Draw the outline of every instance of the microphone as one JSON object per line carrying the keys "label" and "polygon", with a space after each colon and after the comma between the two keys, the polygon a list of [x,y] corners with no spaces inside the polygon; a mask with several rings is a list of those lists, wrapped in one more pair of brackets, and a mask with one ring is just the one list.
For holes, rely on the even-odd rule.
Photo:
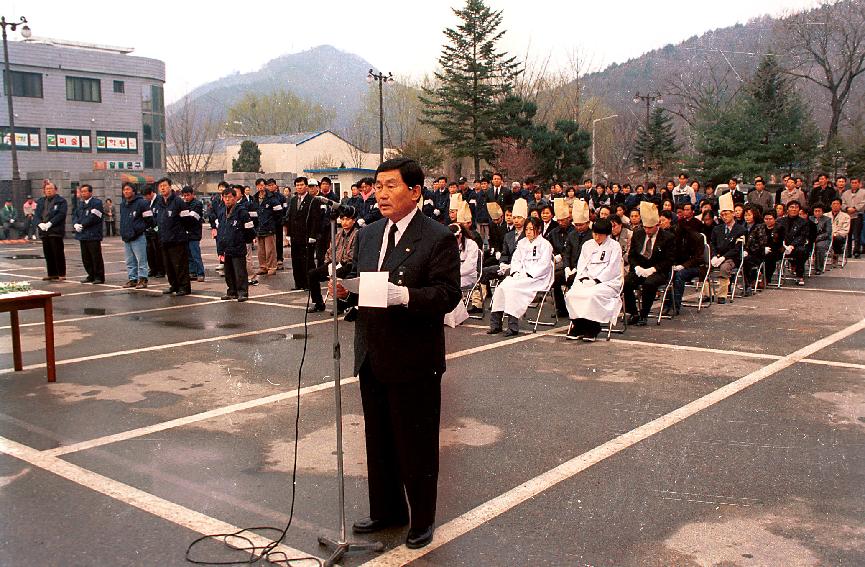
{"label": "microphone", "polygon": [[343,216],[352,217],[356,217],[356,208],[349,205],[344,205],[322,196],[319,195],[312,198],[325,206],[329,209],[329,214],[334,217]]}

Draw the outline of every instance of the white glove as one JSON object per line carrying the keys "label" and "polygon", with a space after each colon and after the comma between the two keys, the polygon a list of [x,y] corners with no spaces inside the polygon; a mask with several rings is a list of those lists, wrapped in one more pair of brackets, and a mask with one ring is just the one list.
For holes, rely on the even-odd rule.
{"label": "white glove", "polygon": [[576,273],[576,269],[575,268],[565,267],[564,270],[565,278],[568,279],[574,274]]}
{"label": "white glove", "polygon": [[557,264],[562,262],[562,258],[561,254],[555,254],[554,257],[554,262],[557,263]]}
{"label": "white glove", "polygon": [[436,216],[440,216],[441,212],[439,209],[435,209],[433,212],[434,215]]}
{"label": "white glove", "polygon": [[772,251],[773,250],[769,247],[765,247],[764,250],[765,254],[770,254]]}
{"label": "white glove", "polygon": [[724,261],[724,257],[720,256],[716,256],[711,259],[710,264],[714,267],[716,268],[720,266]]}
{"label": "white glove", "polygon": [[509,270],[510,266],[509,264],[504,263],[500,263],[498,273],[499,275],[503,275]]}
{"label": "white glove", "polygon": [[639,266],[635,266],[635,274],[640,277],[647,277],[647,270]]}
{"label": "white glove", "polygon": [[47,231],[50,228],[51,224],[52,223],[40,223],[37,225],[39,229],[43,231]]}
{"label": "white glove", "polygon": [[364,219],[361,218],[357,220],[357,224],[361,227],[363,227],[366,223]]}
{"label": "white glove", "polygon": [[785,249],[788,255],[794,251],[794,247],[791,245],[789,245],[785,247]]}
{"label": "white glove", "polygon": [[645,273],[645,277],[648,277],[656,273],[656,271],[657,271],[655,267],[650,267],[652,268],[645,269],[644,272]]}
{"label": "white glove", "polygon": [[674,265],[672,269],[675,273],[684,269],[684,266],[682,265]]}
{"label": "white glove", "polygon": [[495,257],[497,261],[500,260],[501,256],[501,252],[495,252]]}
{"label": "white glove", "polygon": [[83,228],[83,225],[77,223],[73,225],[74,230],[77,232],[82,232]]}
{"label": "white glove", "polygon": [[736,241],[737,244],[744,244],[745,240],[745,238],[744,236],[740,236]]}
{"label": "white glove", "polygon": [[313,244],[316,243],[316,239],[312,238],[308,238],[308,242],[309,244]]}
{"label": "white glove", "polygon": [[747,250],[745,251],[743,251],[743,257],[747,258],[748,256],[749,255]]}
{"label": "white glove", "polygon": [[399,286],[395,284],[388,282],[387,299],[387,306],[402,305],[407,305],[409,300],[409,295],[408,288],[404,286]]}

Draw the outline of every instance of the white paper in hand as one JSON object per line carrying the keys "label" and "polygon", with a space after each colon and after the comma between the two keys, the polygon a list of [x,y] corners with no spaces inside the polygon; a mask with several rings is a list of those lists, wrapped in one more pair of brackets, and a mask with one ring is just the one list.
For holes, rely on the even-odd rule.
{"label": "white paper in hand", "polygon": [[386,308],[388,303],[388,272],[360,272],[359,301],[358,305],[361,307],[371,307]]}

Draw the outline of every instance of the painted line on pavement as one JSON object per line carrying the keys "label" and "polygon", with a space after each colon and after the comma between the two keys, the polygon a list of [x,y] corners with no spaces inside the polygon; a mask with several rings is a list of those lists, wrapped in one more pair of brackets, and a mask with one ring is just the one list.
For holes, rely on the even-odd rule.
{"label": "painted line on pavement", "polygon": [[[50,456],[10,440],[0,437],[0,452],[1,452],[65,479],[185,528],[203,535],[218,533],[236,533],[240,528],[156,496],[124,483],[117,481],[55,457]],[[311,554],[281,544],[276,550],[285,552],[288,557],[311,556]],[[247,531],[245,535],[257,546],[268,545],[272,540]],[[318,564],[310,559],[309,564],[314,565]]]}
{"label": "painted line on pavement", "polygon": [[[208,297],[208,301],[155,308],[137,310],[125,312],[79,317],[54,321],[55,325],[60,324],[94,320],[131,315],[189,308],[220,303],[221,300]],[[43,322],[20,324],[20,327],[29,327],[33,326],[40,327],[44,326]],[[10,329],[9,325],[4,326],[0,326],[0,329]]]}
{"label": "painted line on pavement", "polygon": [[[798,287],[783,287],[779,290],[797,291],[804,292],[820,292],[831,293],[854,294],[865,294],[865,291],[860,290],[838,289],[833,289]],[[773,290],[779,288],[772,288]]]}
{"label": "painted line on pavement", "polygon": [[[116,442],[136,438],[156,432],[178,427],[208,419],[225,415],[295,397],[296,390],[247,401],[164,422],[94,439],[52,449],[45,451],[45,454],[56,456],[80,451]],[[492,350],[546,335],[565,330],[563,327],[541,333],[526,335],[450,354],[447,359],[456,358],[469,355],[482,350]],[[335,384],[331,381],[320,384],[301,388],[301,396],[311,393],[332,389]],[[355,377],[349,377],[340,381],[344,385],[354,384],[359,380]],[[310,323],[310,325],[325,323],[331,321],[329,319]]]}
{"label": "painted line on pavement", "polygon": [[404,546],[399,546],[364,564],[365,567],[401,566],[418,559],[446,544],[483,525],[521,504],[539,495],[558,484],[638,443],[655,435],[793,365],[820,350],[865,328],[865,318],[856,323],[793,352],[778,360],[658,418],[638,427],[537,476],[451,520],[436,529],[433,541],[426,547],[416,550],[411,550]]}

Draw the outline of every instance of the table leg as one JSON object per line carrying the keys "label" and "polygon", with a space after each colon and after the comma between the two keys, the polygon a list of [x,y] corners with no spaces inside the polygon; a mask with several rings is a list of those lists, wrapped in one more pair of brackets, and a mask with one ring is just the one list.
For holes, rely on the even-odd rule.
{"label": "table leg", "polygon": [[10,310],[13,351],[14,371],[20,371],[23,369],[21,344],[19,320],[19,315],[17,310]]}
{"label": "table leg", "polygon": [[44,319],[45,329],[46,351],[47,378],[49,383],[56,381],[55,362],[54,336],[53,317],[53,306],[51,298],[47,298],[44,304]]}

